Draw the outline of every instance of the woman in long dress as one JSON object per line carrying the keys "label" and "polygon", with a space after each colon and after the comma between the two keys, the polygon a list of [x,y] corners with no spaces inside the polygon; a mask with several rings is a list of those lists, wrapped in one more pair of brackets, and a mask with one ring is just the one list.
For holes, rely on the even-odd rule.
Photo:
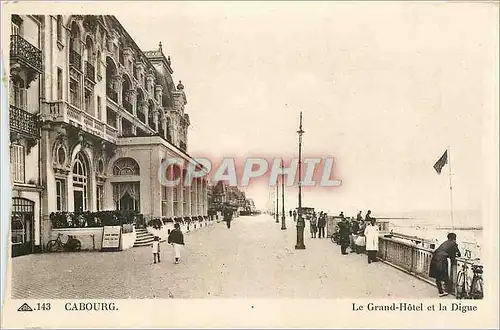
{"label": "woman in long dress", "polygon": [[174,226],[174,230],[171,231],[168,238],[168,243],[172,245],[174,250],[175,258],[175,263],[178,264],[181,257],[181,252],[184,245],[184,241],[183,234],[178,223],[177,222]]}
{"label": "woman in long dress", "polygon": [[379,229],[376,223],[376,219],[371,217],[371,223],[366,226],[364,233],[366,240],[366,249],[368,256],[368,263],[375,262],[377,261],[377,254],[379,242]]}

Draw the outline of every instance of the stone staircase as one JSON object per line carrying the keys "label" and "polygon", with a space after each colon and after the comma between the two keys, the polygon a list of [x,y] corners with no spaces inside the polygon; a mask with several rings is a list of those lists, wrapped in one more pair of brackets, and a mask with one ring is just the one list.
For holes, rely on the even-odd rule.
{"label": "stone staircase", "polygon": [[[148,246],[152,243],[154,239],[154,235],[148,232],[146,229],[142,228],[135,228],[136,234],[136,239],[133,247]],[[161,239],[161,242],[165,242],[165,239]]]}
{"label": "stone staircase", "polygon": [[137,228],[135,229],[136,233],[136,241],[135,239],[134,247],[145,246],[151,245],[152,241],[153,243],[154,236],[145,229],[141,229]]}

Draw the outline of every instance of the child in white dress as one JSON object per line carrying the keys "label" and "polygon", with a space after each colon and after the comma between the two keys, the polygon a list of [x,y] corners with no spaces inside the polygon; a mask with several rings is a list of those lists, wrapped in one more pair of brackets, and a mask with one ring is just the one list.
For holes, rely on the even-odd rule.
{"label": "child in white dress", "polygon": [[155,236],[153,241],[152,244],[152,248],[154,263],[156,264],[158,259],[158,263],[160,263],[160,240],[158,236]]}

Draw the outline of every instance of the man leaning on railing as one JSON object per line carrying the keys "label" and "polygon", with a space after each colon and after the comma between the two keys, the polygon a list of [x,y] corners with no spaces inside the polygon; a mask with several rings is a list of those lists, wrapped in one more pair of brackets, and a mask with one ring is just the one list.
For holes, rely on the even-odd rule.
{"label": "man leaning on railing", "polygon": [[[451,261],[452,265],[457,263],[456,258],[461,256],[456,240],[457,236],[453,233],[449,233],[447,236],[448,240],[443,243],[434,251],[430,264],[429,276],[436,279],[436,283],[438,290],[440,296],[445,296],[452,292],[452,288],[450,286],[448,271],[448,257]],[[443,290],[442,284],[443,280],[446,284],[446,291]]]}

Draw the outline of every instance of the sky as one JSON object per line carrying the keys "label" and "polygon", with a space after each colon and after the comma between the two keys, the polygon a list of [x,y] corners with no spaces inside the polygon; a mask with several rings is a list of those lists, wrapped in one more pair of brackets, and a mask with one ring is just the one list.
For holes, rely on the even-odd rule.
{"label": "sky", "polygon": [[[453,206],[456,210],[481,208],[482,194],[489,178],[484,174],[484,164],[492,153],[488,148],[498,85],[496,10],[492,10],[492,4],[440,3],[424,3],[262,2],[189,2],[185,3],[158,3],[152,11],[151,3],[115,14],[142,50],[156,49],[161,40],[164,53],[171,56],[175,81],[182,80],[188,100],[186,111],[190,115],[191,125],[188,132],[188,151],[193,156],[208,156],[213,159],[250,156],[297,157],[299,112],[303,111],[303,156],[335,157],[335,176],[342,181],[342,186],[334,189],[314,188],[304,189],[303,204],[336,213],[372,209],[374,213],[443,209],[450,209],[448,164],[438,176],[432,166],[450,145],[453,194]],[[259,182],[244,188],[260,209],[270,206],[269,194],[276,189]],[[285,189],[286,209],[297,206],[297,186]]]}

